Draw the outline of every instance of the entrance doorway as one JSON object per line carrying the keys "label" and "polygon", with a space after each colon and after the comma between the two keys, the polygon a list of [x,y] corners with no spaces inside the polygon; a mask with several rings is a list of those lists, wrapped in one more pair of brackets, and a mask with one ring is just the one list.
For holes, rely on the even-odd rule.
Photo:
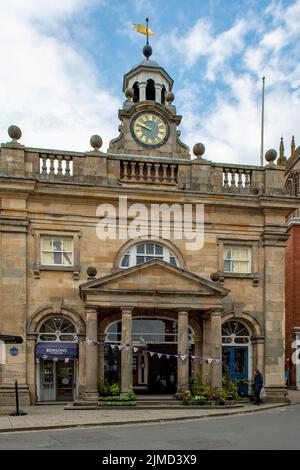
{"label": "entrance doorway", "polygon": [[37,368],[40,376],[39,385],[40,383],[39,392],[39,401],[72,401],[74,397],[75,386],[76,382],[75,377],[75,367],[74,360],[70,360],[66,363],[65,360],[47,360],[43,359],[39,361],[41,366]]}
{"label": "entrance doorway", "polygon": [[249,358],[250,338],[250,334],[248,328],[243,324],[237,321],[228,321],[222,327],[223,344],[222,351],[222,367],[223,375],[227,374],[229,371],[231,380],[238,381],[238,391],[240,395],[247,395],[249,386],[248,387],[249,373],[250,369],[249,364],[250,356]]}
{"label": "entrance doorway", "polygon": [[[153,354],[147,353],[146,350],[133,353],[133,388],[136,393],[171,394],[176,393],[177,375],[177,358],[170,355],[172,354],[176,354],[176,345],[156,344],[152,344],[150,349],[156,352]],[[166,354],[170,354],[167,358]]]}

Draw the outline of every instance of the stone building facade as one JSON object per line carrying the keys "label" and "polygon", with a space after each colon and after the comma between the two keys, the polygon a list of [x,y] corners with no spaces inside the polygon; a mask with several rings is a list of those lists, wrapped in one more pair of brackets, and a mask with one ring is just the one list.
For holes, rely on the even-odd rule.
{"label": "stone building facade", "polygon": [[[78,152],[24,147],[20,141],[22,132],[14,126],[9,129],[10,141],[1,145],[0,162],[0,333],[22,336],[24,341],[11,352],[11,345],[6,345],[5,365],[1,365],[0,404],[13,403],[13,382],[18,379],[23,403],[59,400],[96,401],[99,387],[107,381],[120,383],[123,393],[133,390],[171,393],[188,388],[191,377],[200,376],[204,382],[220,388],[222,375],[229,368],[233,377],[251,379],[255,368],[262,370],[269,399],[285,398],[285,337],[285,273],[286,221],[295,208],[295,197],[284,191],[285,169],[275,163],[276,155],[272,151],[267,153],[266,167],[214,163],[205,158],[203,144],[195,144],[192,158],[188,147],[181,142],[178,127],[181,121],[174,105],[173,80],[159,64],[148,57],[130,70],[124,77],[125,102],[119,112],[120,124],[118,137],[111,142],[106,153],[101,151],[101,137],[91,137],[92,151]],[[130,207],[135,203],[147,208],[154,204],[189,206],[194,210],[199,205],[204,208],[204,244],[196,250],[189,249],[185,239],[176,239],[173,229],[176,221],[171,215],[171,230],[169,238],[159,231],[154,239],[144,235],[134,239],[128,236],[99,239],[99,207],[102,203],[115,210],[114,228],[121,229],[134,220]],[[129,210],[125,218],[120,212],[120,201],[125,199]]]}

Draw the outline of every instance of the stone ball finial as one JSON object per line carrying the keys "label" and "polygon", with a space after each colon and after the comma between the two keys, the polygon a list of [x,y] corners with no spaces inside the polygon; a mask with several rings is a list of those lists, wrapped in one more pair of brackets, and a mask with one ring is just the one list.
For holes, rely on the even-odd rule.
{"label": "stone ball finial", "polygon": [[277,156],[277,151],[274,149],[269,149],[265,154],[265,159],[268,163],[272,163],[276,160]]}
{"label": "stone ball finial", "polygon": [[173,92],[168,92],[165,97],[166,100],[168,104],[170,104],[174,101],[175,97],[175,96]]}
{"label": "stone ball finial", "polygon": [[99,150],[101,147],[103,142],[101,137],[98,135],[93,135],[90,139],[90,144],[94,151],[99,151]]}
{"label": "stone ball finial", "polygon": [[193,151],[194,155],[198,158],[202,157],[203,154],[204,156],[205,150],[205,145],[202,143],[196,143],[193,148]]}
{"label": "stone ball finial", "polygon": [[97,273],[97,269],[93,266],[89,266],[87,269],[87,274],[89,278],[93,278],[96,277]]}
{"label": "stone ball finial", "polygon": [[217,282],[220,280],[220,274],[219,272],[215,272],[211,274],[210,277],[212,281]]}
{"label": "stone ball finial", "polygon": [[147,59],[147,61],[152,54],[152,47],[148,44],[146,44],[143,49],[143,54]]}
{"label": "stone ball finial", "polygon": [[16,141],[20,139],[22,135],[22,131],[21,130],[18,126],[14,125],[10,125],[8,129],[8,134],[10,138],[14,141]]}
{"label": "stone ball finial", "polygon": [[126,87],[124,94],[125,92],[125,97],[130,100],[132,99],[134,95],[134,91],[133,88],[129,88],[131,87],[127,88]]}

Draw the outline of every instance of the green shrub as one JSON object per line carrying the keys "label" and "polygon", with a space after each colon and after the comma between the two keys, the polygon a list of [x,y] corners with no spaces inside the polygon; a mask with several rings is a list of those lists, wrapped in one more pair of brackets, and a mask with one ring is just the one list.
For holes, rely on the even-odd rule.
{"label": "green shrub", "polygon": [[188,389],[181,391],[180,394],[180,399],[186,402],[186,401],[190,401],[192,397],[191,391]]}
{"label": "green shrub", "polygon": [[98,402],[98,406],[108,407],[111,406],[120,406],[118,407],[127,406],[136,406],[136,402],[134,401],[118,401],[114,400],[116,401],[102,401]]}
{"label": "green shrub", "polygon": [[134,392],[129,392],[125,395],[125,399],[128,401],[132,401],[136,400],[136,396]]}
{"label": "green shrub", "polygon": [[224,389],[220,389],[215,392],[215,399],[219,402],[225,402],[227,398],[227,391]]}
{"label": "green shrub", "polygon": [[113,384],[109,386],[109,394],[112,396],[116,396],[120,394],[120,388],[118,384]]}
{"label": "green shrub", "polygon": [[109,389],[108,391],[108,386],[102,383],[98,383],[98,392],[100,396],[104,396],[103,397],[108,395]]}

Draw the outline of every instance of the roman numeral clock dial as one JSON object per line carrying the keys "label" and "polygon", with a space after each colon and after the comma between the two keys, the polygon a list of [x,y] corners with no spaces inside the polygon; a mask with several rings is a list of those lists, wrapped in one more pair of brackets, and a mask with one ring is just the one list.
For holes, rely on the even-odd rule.
{"label": "roman numeral clock dial", "polygon": [[167,123],[161,115],[157,113],[151,112],[140,112],[132,118],[130,127],[132,136],[138,144],[142,145],[145,147],[154,148],[159,147],[167,141],[169,137],[169,127]]}

